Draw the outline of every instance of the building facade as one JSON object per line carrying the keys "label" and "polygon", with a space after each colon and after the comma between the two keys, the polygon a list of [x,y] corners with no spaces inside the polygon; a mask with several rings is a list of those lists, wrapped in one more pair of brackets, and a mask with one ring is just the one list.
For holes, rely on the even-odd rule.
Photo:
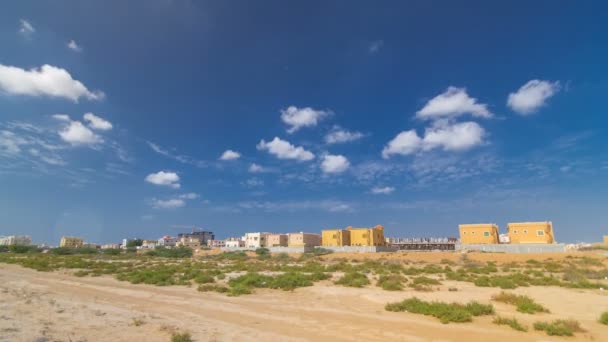
{"label": "building facade", "polygon": [[225,247],[230,248],[236,248],[245,247],[245,242],[244,238],[231,237],[225,240]]}
{"label": "building facade", "polygon": [[378,225],[371,228],[354,228],[350,226],[346,229],[350,232],[350,246],[383,246],[386,244],[384,234],[384,229],[382,225]]}
{"label": "building facade", "polygon": [[286,247],[288,244],[288,235],[286,234],[270,234],[267,236],[266,247]]}
{"label": "building facade", "polygon": [[351,242],[350,235],[350,230],[334,229],[329,230],[323,230],[321,235],[322,239],[322,246],[349,246]]}
{"label": "building facade", "polygon": [[201,246],[207,246],[208,241],[210,240],[214,240],[215,239],[215,235],[210,231],[199,230],[193,229],[191,233],[182,233],[178,234],[177,239],[181,241],[182,239],[190,241],[194,239],[198,240]]}
{"label": "building facade", "polygon": [[82,248],[84,244],[84,240],[81,238],[77,237],[63,236],[60,241],[60,247],[71,248]]}
{"label": "building facade", "polygon": [[158,240],[158,246],[167,247],[172,247],[176,246],[177,240],[176,238],[169,236],[164,236]]}
{"label": "building facade", "polygon": [[288,247],[312,247],[321,246],[321,235],[317,234],[300,232],[298,233],[292,233],[288,234]]}
{"label": "building facade", "polygon": [[605,235],[604,238],[604,244],[608,244],[608,235]]}
{"label": "building facade", "polygon": [[511,245],[512,244],[541,243],[550,244],[555,242],[554,234],[552,226],[552,222],[544,221],[546,222],[529,222],[509,223],[507,226],[507,231]]}
{"label": "building facade", "polygon": [[103,244],[102,246],[101,244],[101,249],[120,249],[120,245],[118,244]]}
{"label": "building facade", "polygon": [[146,239],[142,241],[141,249],[155,249],[158,244],[158,240],[148,240]]}
{"label": "building facade", "polygon": [[495,224],[491,224],[463,224],[459,225],[460,237],[461,244],[499,244],[499,237],[498,226]]}
{"label": "building facade", "polygon": [[225,247],[226,244],[225,240],[209,240],[207,244],[208,247],[216,248],[220,248]]}
{"label": "building facade", "polygon": [[0,246],[10,246],[15,245],[24,246],[28,246],[32,245],[32,240],[30,236],[25,236],[13,235],[11,236],[0,236]]}
{"label": "building facade", "polygon": [[267,247],[267,236],[271,234],[272,233],[264,232],[256,232],[254,233],[246,233],[245,236],[245,246],[248,248],[254,248]]}

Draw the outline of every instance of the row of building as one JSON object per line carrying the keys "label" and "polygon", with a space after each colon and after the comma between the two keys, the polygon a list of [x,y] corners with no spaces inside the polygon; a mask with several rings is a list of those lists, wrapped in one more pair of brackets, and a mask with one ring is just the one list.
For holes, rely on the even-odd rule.
{"label": "row of building", "polygon": [[0,246],[27,246],[32,245],[32,240],[31,236],[19,235],[13,235],[9,236],[0,236]]}
{"label": "row of building", "polygon": [[459,224],[460,238],[460,244],[497,244],[501,243],[516,244],[550,244],[555,243],[555,238],[553,230],[552,222],[544,221],[546,222],[530,222],[508,223],[506,234],[500,234],[498,225],[493,223],[481,224]]}

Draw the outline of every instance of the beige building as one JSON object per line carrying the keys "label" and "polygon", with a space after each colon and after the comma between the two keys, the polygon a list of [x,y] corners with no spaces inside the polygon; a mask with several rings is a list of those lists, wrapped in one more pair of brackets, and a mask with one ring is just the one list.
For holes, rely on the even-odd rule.
{"label": "beige building", "polygon": [[286,234],[268,234],[266,238],[266,247],[286,247],[288,244],[288,235]]}
{"label": "beige building", "polygon": [[463,224],[459,225],[460,236],[460,240],[462,244],[499,244],[499,235],[498,226],[495,224],[491,224]]}
{"label": "beige building", "polygon": [[84,243],[84,241],[82,238],[66,236],[63,236],[60,241],[60,247],[71,248],[79,248],[83,247]]}
{"label": "beige building", "polygon": [[246,233],[245,236],[245,246],[248,248],[254,248],[267,247],[267,239],[268,235],[271,235],[271,233],[265,232],[257,232],[253,233]]}
{"label": "beige building", "polygon": [[529,222],[509,223],[507,226],[507,231],[509,238],[511,244],[524,244],[528,243],[530,244],[535,243],[548,244],[555,243],[554,233],[552,226],[552,222],[544,221],[546,222]]}
{"label": "beige building", "polygon": [[288,240],[288,247],[313,247],[321,245],[321,235],[317,234],[300,232],[298,233],[290,233]]}

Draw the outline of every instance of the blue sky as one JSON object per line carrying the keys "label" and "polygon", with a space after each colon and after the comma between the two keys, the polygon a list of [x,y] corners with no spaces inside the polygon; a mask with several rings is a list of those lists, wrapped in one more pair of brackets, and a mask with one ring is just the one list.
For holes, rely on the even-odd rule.
{"label": "blue sky", "polygon": [[608,123],[605,100],[608,89],[608,7],[602,2],[495,2],[383,1],[378,3],[353,1],[260,2],[238,1],[22,1],[3,5],[0,14],[0,211],[0,234],[31,234],[36,242],[56,243],[61,235],[78,235],[95,242],[109,242],[132,236],[155,238],[197,225],[214,231],[219,238],[251,231],[317,231],[330,227],[384,225],[389,236],[456,236],[459,223],[496,222],[503,231],[509,221],[552,220],[558,241],[595,241],[608,232],[605,211],[608,195]]}

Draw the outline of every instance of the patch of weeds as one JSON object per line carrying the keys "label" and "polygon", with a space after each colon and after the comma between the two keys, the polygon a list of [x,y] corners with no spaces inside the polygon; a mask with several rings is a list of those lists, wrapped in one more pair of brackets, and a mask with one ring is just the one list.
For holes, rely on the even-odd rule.
{"label": "patch of weeds", "polygon": [[214,277],[208,274],[201,274],[197,276],[194,279],[195,282],[201,284],[206,284],[215,282],[215,281]]}
{"label": "patch of weeds", "polygon": [[565,320],[560,319],[550,322],[543,322],[539,321],[534,323],[534,329],[538,331],[544,331],[550,336],[573,336],[575,332],[584,332],[585,330],[581,327],[579,322],[574,320]]}
{"label": "patch of weeds", "polygon": [[530,314],[541,312],[548,313],[549,310],[537,303],[531,298],[527,296],[521,295],[517,295],[512,293],[504,292],[504,291],[499,294],[492,297],[492,300],[516,306],[518,312]]}
{"label": "patch of weeds", "polygon": [[356,287],[360,288],[370,284],[370,282],[366,275],[358,272],[348,272],[350,273],[345,273],[343,277],[342,277],[334,283],[336,284],[351,287]]}
{"label": "patch of weeds", "polygon": [[197,290],[201,292],[211,292],[226,293],[230,291],[229,287],[213,284],[202,284],[204,285],[199,285]]}
{"label": "patch of weeds", "polygon": [[145,324],[145,321],[143,319],[139,318],[133,318],[131,324],[136,327],[137,327],[141,326]]}
{"label": "patch of weeds", "polygon": [[602,313],[599,319],[599,323],[606,325],[608,325],[608,311]]}
{"label": "patch of weeds", "polygon": [[516,318],[506,318],[498,316],[493,321],[494,324],[501,325],[507,325],[509,326],[515,330],[524,332],[528,331],[528,328],[520,323]]}
{"label": "patch of weeds", "polygon": [[400,302],[390,303],[385,306],[386,311],[401,312],[406,311],[435,317],[445,324],[452,322],[471,322],[473,316],[488,315],[493,314],[494,310],[491,304],[486,305],[475,302],[471,302],[465,305],[457,303],[431,302],[427,302],[414,297]]}
{"label": "patch of weeds", "polygon": [[190,334],[191,333],[186,332],[180,333],[175,332],[172,334],[171,341],[172,342],[192,342],[193,340]]}
{"label": "patch of weeds", "polygon": [[403,290],[403,283],[405,279],[400,275],[394,274],[392,275],[381,275],[377,282],[377,286],[385,290],[390,291],[399,291]]}
{"label": "patch of weeds", "polygon": [[413,278],[411,286],[414,287],[417,285],[425,286],[434,285],[440,285],[441,283],[439,280],[431,278],[424,276],[421,276]]}

